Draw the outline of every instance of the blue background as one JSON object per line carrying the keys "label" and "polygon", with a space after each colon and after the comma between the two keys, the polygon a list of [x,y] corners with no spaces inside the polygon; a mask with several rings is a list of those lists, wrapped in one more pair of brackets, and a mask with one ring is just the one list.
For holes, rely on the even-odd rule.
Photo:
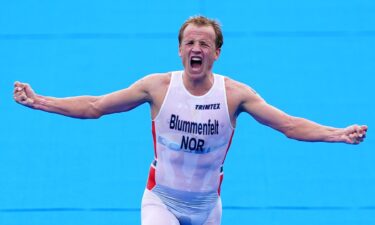
{"label": "blue background", "polygon": [[165,0],[121,1],[117,0],[99,1],[10,1],[0,0],[0,225],[90,224],[95,225],[140,224],[139,207],[153,153],[149,105],[144,105],[130,112],[107,116],[97,120],[78,120],[32,110],[18,105],[12,100],[13,82],[17,80],[30,83],[36,92],[43,95],[62,97],[81,95],[99,95],[125,88],[146,74],[183,69],[177,53],[178,47],[177,34],[180,26],[189,16],[200,14],[217,19],[222,23],[225,39],[221,57],[215,65],[214,71],[245,83],[254,88],[271,104],[293,115],[307,118],[326,125],[342,127],[355,123],[369,125],[368,139],[360,145],[317,143],[305,143],[287,139],[281,134],[259,124],[247,114],[240,116],[231,148],[227,158],[222,193],[224,210],[222,225],[237,224],[268,225],[286,224],[325,225],[375,225],[375,141],[371,131],[375,124],[374,81],[375,65],[375,1],[370,0],[246,1],[179,1]]}

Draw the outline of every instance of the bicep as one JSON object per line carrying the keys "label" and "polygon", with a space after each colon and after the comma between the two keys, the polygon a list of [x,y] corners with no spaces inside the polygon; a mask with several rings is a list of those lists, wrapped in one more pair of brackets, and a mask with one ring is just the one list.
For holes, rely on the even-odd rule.
{"label": "bicep", "polygon": [[112,93],[101,96],[98,99],[95,103],[95,106],[103,115],[108,114],[122,112],[130,110],[150,100],[147,89],[144,79],[138,81],[129,87]]}
{"label": "bicep", "polygon": [[247,113],[251,115],[255,119],[259,122],[265,125],[284,133],[289,129],[292,123],[293,118],[284,112],[269,104],[263,99],[258,95],[253,93],[248,95],[244,101],[242,105],[242,111]]}

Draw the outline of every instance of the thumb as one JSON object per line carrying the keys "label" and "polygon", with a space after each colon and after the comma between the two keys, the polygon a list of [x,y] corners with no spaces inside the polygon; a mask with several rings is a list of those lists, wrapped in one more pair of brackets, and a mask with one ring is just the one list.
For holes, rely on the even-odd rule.
{"label": "thumb", "polygon": [[35,93],[34,91],[29,84],[24,84],[24,89],[26,94],[29,98],[33,98],[35,97]]}

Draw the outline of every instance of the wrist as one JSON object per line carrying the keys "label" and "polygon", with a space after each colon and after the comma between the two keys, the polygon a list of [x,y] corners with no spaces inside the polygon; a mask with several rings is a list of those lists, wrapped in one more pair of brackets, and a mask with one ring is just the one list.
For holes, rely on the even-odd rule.
{"label": "wrist", "polygon": [[329,135],[328,142],[345,142],[344,138],[343,140],[344,129],[340,128],[330,128],[331,132],[330,132],[331,134]]}
{"label": "wrist", "polygon": [[32,104],[33,108],[41,110],[48,111],[48,109],[51,104],[50,105],[51,101],[48,98],[40,95],[35,95],[33,99],[31,100],[33,101]]}

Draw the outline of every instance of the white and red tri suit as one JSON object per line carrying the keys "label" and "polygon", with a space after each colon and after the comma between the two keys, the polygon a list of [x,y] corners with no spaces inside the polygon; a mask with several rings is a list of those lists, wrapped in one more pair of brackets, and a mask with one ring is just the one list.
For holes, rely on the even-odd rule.
{"label": "white and red tri suit", "polygon": [[155,159],[152,164],[142,205],[142,211],[147,198],[150,194],[159,199],[176,217],[181,225],[209,224],[204,221],[209,219],[212,210],[218,208],[217,205],[220,200],[220,188],[223,177],[223,164],[230,145],[234,131],[229,115],[225,89],[224,76],[214,74],[214,80],[213,85],[207,93],[201,96],[194,96],[186,89],[183,83],[183,71],[172,72],[169,87],[159,112],[152,122],[152,131],[154,143]]}

